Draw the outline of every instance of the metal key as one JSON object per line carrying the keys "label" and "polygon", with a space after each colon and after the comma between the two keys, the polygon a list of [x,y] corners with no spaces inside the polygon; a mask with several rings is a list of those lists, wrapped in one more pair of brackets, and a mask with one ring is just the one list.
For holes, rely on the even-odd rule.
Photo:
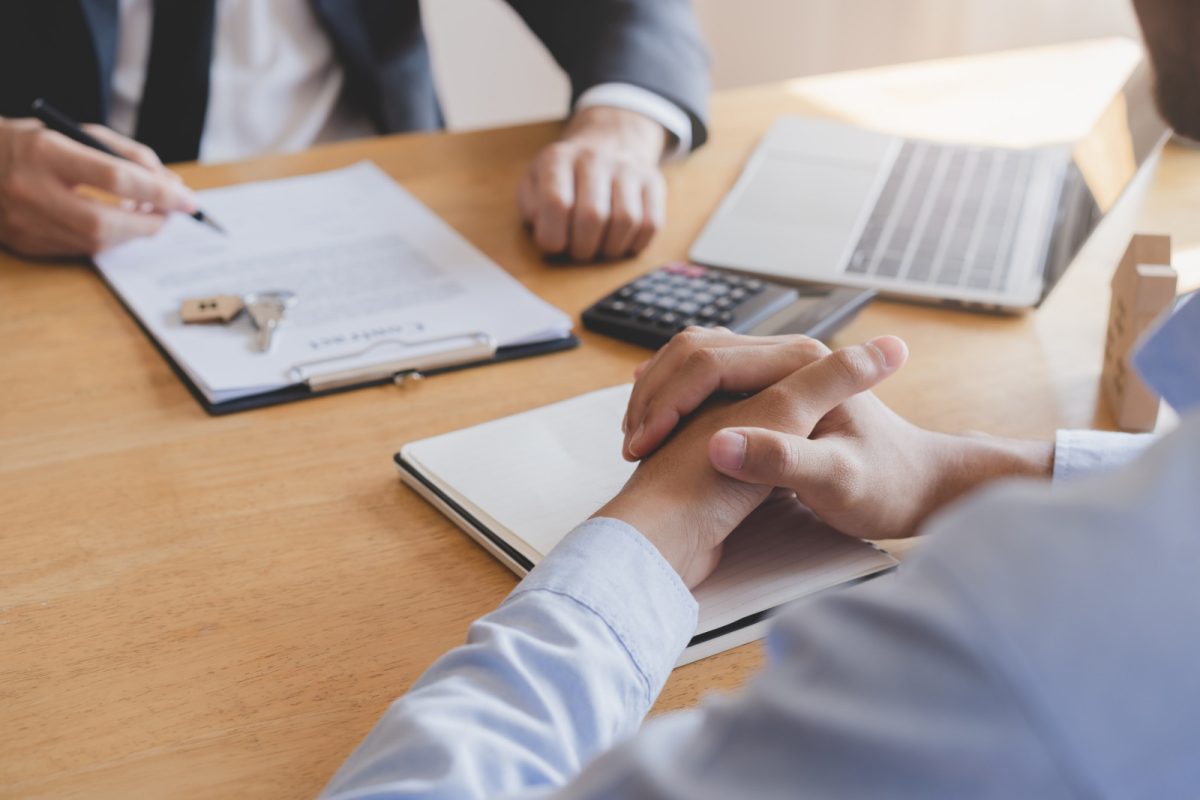
{"label": "metal key", "polygon": [[252,293],[243,298],[247,313],[257,329],[255,341],[255,347],[258,352],[270,352],[275,332],[283,321],[287,308],[294,304],[295,296],[293,292],[280,290]]}

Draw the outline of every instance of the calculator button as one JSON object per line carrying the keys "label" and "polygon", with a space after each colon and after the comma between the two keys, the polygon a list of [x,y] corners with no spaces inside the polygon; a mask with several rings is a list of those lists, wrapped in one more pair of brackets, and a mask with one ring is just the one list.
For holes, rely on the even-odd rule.
{"label": "calculator button", "polygon": [[609,315],[622,317],[629,316],[631,312],[629,304],[621,300],[610,300],[602,303],[597,307],[598,310]]}
{"label": "calculator button", "polygon": [[733,320],[734,316],[733,312],[729,311],[724,311],[715,319],[721,324],[727,324]]}
{"label": "calculator button", "polygon": [[695,314],[699,311],[700,307],[698,303],[691,301],[680,302],[677,308],[681,313],[691,315]]}
{"label": "calculator button", "polygon": [[756,279],[750,279],[745,281],[745,288],[752,293],[757,293],[762,291],[766,287],[763,281]]}
{"label": "calculator button", "polygon": [[665,327],[673,328],[678,327],[681,317],[673,311],[668,311],[661,314],[658,319],[658,324]]}
{"label": "calculator button", "polygon": [[709,320],[718,318],[721,313],[721,310],[712,305],[708,305],[701,309],[697,315],[703,319]]}
{"label": "calculator button", "polygon": [[734,301],[740,301],[744,299],[748,296],[748,292],[743,288],[739,287],[732,290],[729,295],[730,299]]}
{"label": "calculator button", "polygon": [[631,297],[636,293],[636,289],[632,286],[625,286],[616,292],[616,298],[623,299],[627,299]]}
{"label": "calculator button", "polygon": [[638,315],[638,319],[646,322],[653,321],[658,314],[658,310],[652,307],[646,307]]}
{"label": "calculator button", "polygon": [[636,302],[644,304],[651,304],[657,301],[657,295],[651,291],[641,291],[636,293],[633,299]]}
{"label": "calculator button", "polygon": [[733,305],[733,301],[728,297],[723,296],[715,299],[713,304],[719,309],[726,309]]}
{"label": "calculator button", "polygon": [[712,294],[705,292],[697,292],[692,299],[697,303],[703,305],[707,305],[713,302],[715,298]]}
{"label": "calculator button", "polygon": [[709,284],[707,291],[712,294],[718,296],[725,295],[730,291],[730,287],[724,283],[714,282]]}
{"label": "calculator button", "polygon": [[669,296],[660,296],[657,300],[655,304],[658,308],[666,310],[672,310],[678,307],[679,302],[676,298]]}

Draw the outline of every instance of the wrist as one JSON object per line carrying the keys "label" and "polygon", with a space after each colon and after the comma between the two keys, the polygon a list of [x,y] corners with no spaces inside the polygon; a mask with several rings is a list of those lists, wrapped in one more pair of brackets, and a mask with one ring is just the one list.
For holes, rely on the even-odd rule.
{"label": "wrist", "polygon": [[723,540],[770,494],[770,488],[740,483],[714,474],[715,484],[703,480],[695,482],[701,486],[683,483],[676,486],[677,492],[655,483],[641,484],[636,474],[630,483],[593,515],[622,521],[639,531],[659,552],[689,588],[693,588],[712,572],[720,556]]}
{"label": "wrist", "polygon": [[958,435],[932,433],[938,467],[928,504],[930,513],[981,486],[998,479],[1021,477],[1049,480],[1053,475],[1054,446],[1052,442],[1007,439],[980,433],[971,432]]}
{"label": "wrist", "polygon": [[700,548],[696,535],[696,526],[683,518],[680,510],[687,506],[667,498],[642,498],[636,494],[623,490],[592,516],[615,519],[625,523],[635,529],[655,547],[671,567],[682,577],[688,574]]}
{"label": "wrist", "polygon": [[567,123],[562,139],[582,144],[607,145],[629,154],[634,154],[652,163],[657,163],[664,154],[669,135],[663,126],[656,121],[637,112],[626,109],[609,106],[591,106],[577,110]]}

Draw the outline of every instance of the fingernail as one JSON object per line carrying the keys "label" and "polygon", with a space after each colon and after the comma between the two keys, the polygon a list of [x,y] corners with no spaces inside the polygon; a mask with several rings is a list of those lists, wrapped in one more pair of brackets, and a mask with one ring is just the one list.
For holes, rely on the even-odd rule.
{"label": "fingernail", "polygon": [[889,369],[899,365],[907,354],[907,348],[904,342],[895,336],[880,336],[867,341],[864,346],[872,351],[882,366]]}
{"label": "fingernail", "polygon": [[713,436],[711,450],[711,457],[714,465],[721,469],[729,471],[740,471],[744,465],[747,443],[746,437],[742,434],[731,430],[721,430]]}
{"label": "fingernail", "polygon": [[645,428],[645,423],[640,423],[630,440],[628,448],[631,454],[636,456],[640,456],[640,451],[638,450],[638,446],[642,438]]}

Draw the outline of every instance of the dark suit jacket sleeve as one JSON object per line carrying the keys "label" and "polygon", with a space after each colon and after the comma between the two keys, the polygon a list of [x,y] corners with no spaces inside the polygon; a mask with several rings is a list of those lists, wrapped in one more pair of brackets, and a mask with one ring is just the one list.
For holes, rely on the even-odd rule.
{"label": "dark suit jacket sleeve", "polygon": [[570,78],[573,102],[588,88],[605,83],[618,82],[636,85],[658,94],[683,109],[691,118],[693,148],[702,145],[707,138],[708,95],[710,90],[708,53],[700,33],[698,23],[688,0],[509,0],[510,4],[545,45]]}

